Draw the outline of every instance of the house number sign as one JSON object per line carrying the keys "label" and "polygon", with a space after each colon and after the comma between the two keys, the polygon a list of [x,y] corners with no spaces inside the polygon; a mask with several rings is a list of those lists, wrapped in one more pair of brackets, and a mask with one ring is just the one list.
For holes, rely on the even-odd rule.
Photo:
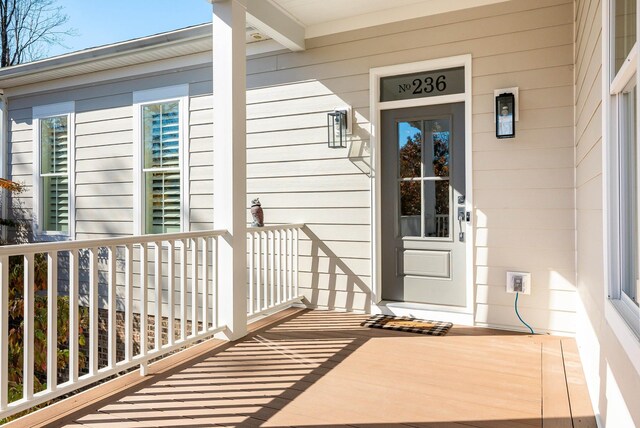
{"label": "house number sign", "polygon": [[457,67],[455,68],[437,70],[401,75],[384,77],[380,79],[380,102],[411,99],[437,96],[464,93],[464,67]]}

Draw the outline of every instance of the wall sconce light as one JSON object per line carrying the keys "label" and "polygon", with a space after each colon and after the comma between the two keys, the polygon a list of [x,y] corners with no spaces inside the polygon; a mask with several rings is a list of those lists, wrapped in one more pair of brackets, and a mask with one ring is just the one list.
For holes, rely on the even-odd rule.
{"label": "wall sconce light", "polygon": [[349,134],[349,122],[350,108],[340,108],[328,113],[327,116],[328,138],[328,148],[347,148],[347,134]]}
{"label": "wall sconce light", "polygon": [[517,120],[517,107],[516,103],[517,93],[517,87],[515,91],[511,90],[502,90],[496,91],[495,100],[495,112],[496,134],[496,138],[515,138],[515,123]]}

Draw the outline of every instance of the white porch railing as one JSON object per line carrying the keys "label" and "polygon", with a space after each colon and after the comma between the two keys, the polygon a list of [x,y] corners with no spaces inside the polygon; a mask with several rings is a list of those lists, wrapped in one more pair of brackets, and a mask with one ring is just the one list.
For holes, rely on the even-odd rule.
{"label": "white porch railing", "polygon": [[[90,240],[41,243],[0,247],[0,406],[0,419],[4,418],[138,365],[145,375],[147,362],[197,341],[210,337],[225,328],[218,321],[218,292],[220,285],[217,280],[217,245],[224,231],[199,231],[195,232]],[[266,236],[251,252],[250,261],[266,260],[255,269],[250,267],[248,295],[259,297],[247,312],[252,315],[274,310],[297,298],[298,232],[302,224],[266,227],[248,232],[249,243],[254,242],[257,236]],[[23,276],[18,278],[23,296],[22,325],[18,327],[23,334],[22,347],[23,358],[17,368],[22,370],[18,387],[22,389],[21,398],[11,402],[9,394],[9,370],[16,370],[15,363],[10,368],[9,353],[9,328],[16,329],[15,319],[11,325],[9,315],[9,296],[10,266],[14,271],[17,264],[23,268]],[[58,314],[58,296],[68,297],[68,344],[62,350],[69,358],[63,358],[68,368],[63,373],[64,379],[59,379]],[[46,387],[40,391],[34,390],[34,381],[38,373],[43,377],[41,366],[36,373],[35,351],[44,347],[46,351]],[[39,332],[40,340],[36,339],[35,322],[37,303],[46,307],[46,331]],[[37,284],[36,273],[41,272],[44,264],[46,273],[46,284]],[[80,334],[80,327],[83,321],[88,328]],[[118,337],[117,329],[124,330],[124,337]],[[42,334],[46,334],[46,344],[42,344]],[[80,335],[85,339],[85,346],[81,346]],[[88,311],[88,321],[81,316]]]}
{"label": "white porch railing", "polygon": [[250,320],[301,300],[298,293],[298,275],[299,233],[303,225],[298,223],[284,226],[269,226],[249,229],[248,236],[248,313]]}

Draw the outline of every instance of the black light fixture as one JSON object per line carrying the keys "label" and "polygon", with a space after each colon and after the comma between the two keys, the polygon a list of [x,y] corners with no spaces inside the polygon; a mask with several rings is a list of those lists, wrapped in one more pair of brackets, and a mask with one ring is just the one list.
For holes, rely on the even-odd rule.
{"label": "black light fixture", "polygon": [[328,148],[346,148],[347,146],[346,138],[347,134],[347,110],[335,110],[328,113],[327,117],[328,135]]}
{"label": "black light fixture", "polygon": [[515,97],[513,93],[503,93],[495,97],[496,104],[495,108],[496,120],[496,137],[500,139],[505,138],[515,138],[515,111],[516,113]]}

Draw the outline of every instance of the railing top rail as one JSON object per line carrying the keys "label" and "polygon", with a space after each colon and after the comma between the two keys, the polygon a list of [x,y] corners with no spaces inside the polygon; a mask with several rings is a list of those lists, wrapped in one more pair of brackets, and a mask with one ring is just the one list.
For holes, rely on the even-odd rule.
{"label": "railing top rail", "polygon": [[247,227],[247,233],[264,231],[269,231],[285,229],[299,229],[304,227],[306,225],[303,223],[296,223],[294,224],[289,224],[271,225],[260,227]]}
{"label": "railing top rail", "polygon": [[[196,231],[162,234],[137,235],[122,237],[117,237],[83,240],[42,242],[13,245],[0,246],[0,257],[33,253],[44,253],[52,251],[63,251],[90,248],[129,245],[144,243],[148,243],[170,241],[203,237],[212,237],[225,235],[227,230],[205,230],[203,231]],[[294,229],[303,227],[305,224],[285,224],[281,225],[272,225],[258,228],[248,227],[246,232],[268,231],[282,229]]]}
{"label": "railing top rail", "polygon": [[228,232],[224,230],[206,230],[204,231],[196,231],[176,233],[161,234],[139,235],[83,240],[40,242],[14,245],[0,246],[0,256],[7,256],[32,253],[43,253],[51,251],[62,251],[78,249],[101,247],[117,246],[156,242],[171,241],[203,237],[209,237],[222,236]]}

